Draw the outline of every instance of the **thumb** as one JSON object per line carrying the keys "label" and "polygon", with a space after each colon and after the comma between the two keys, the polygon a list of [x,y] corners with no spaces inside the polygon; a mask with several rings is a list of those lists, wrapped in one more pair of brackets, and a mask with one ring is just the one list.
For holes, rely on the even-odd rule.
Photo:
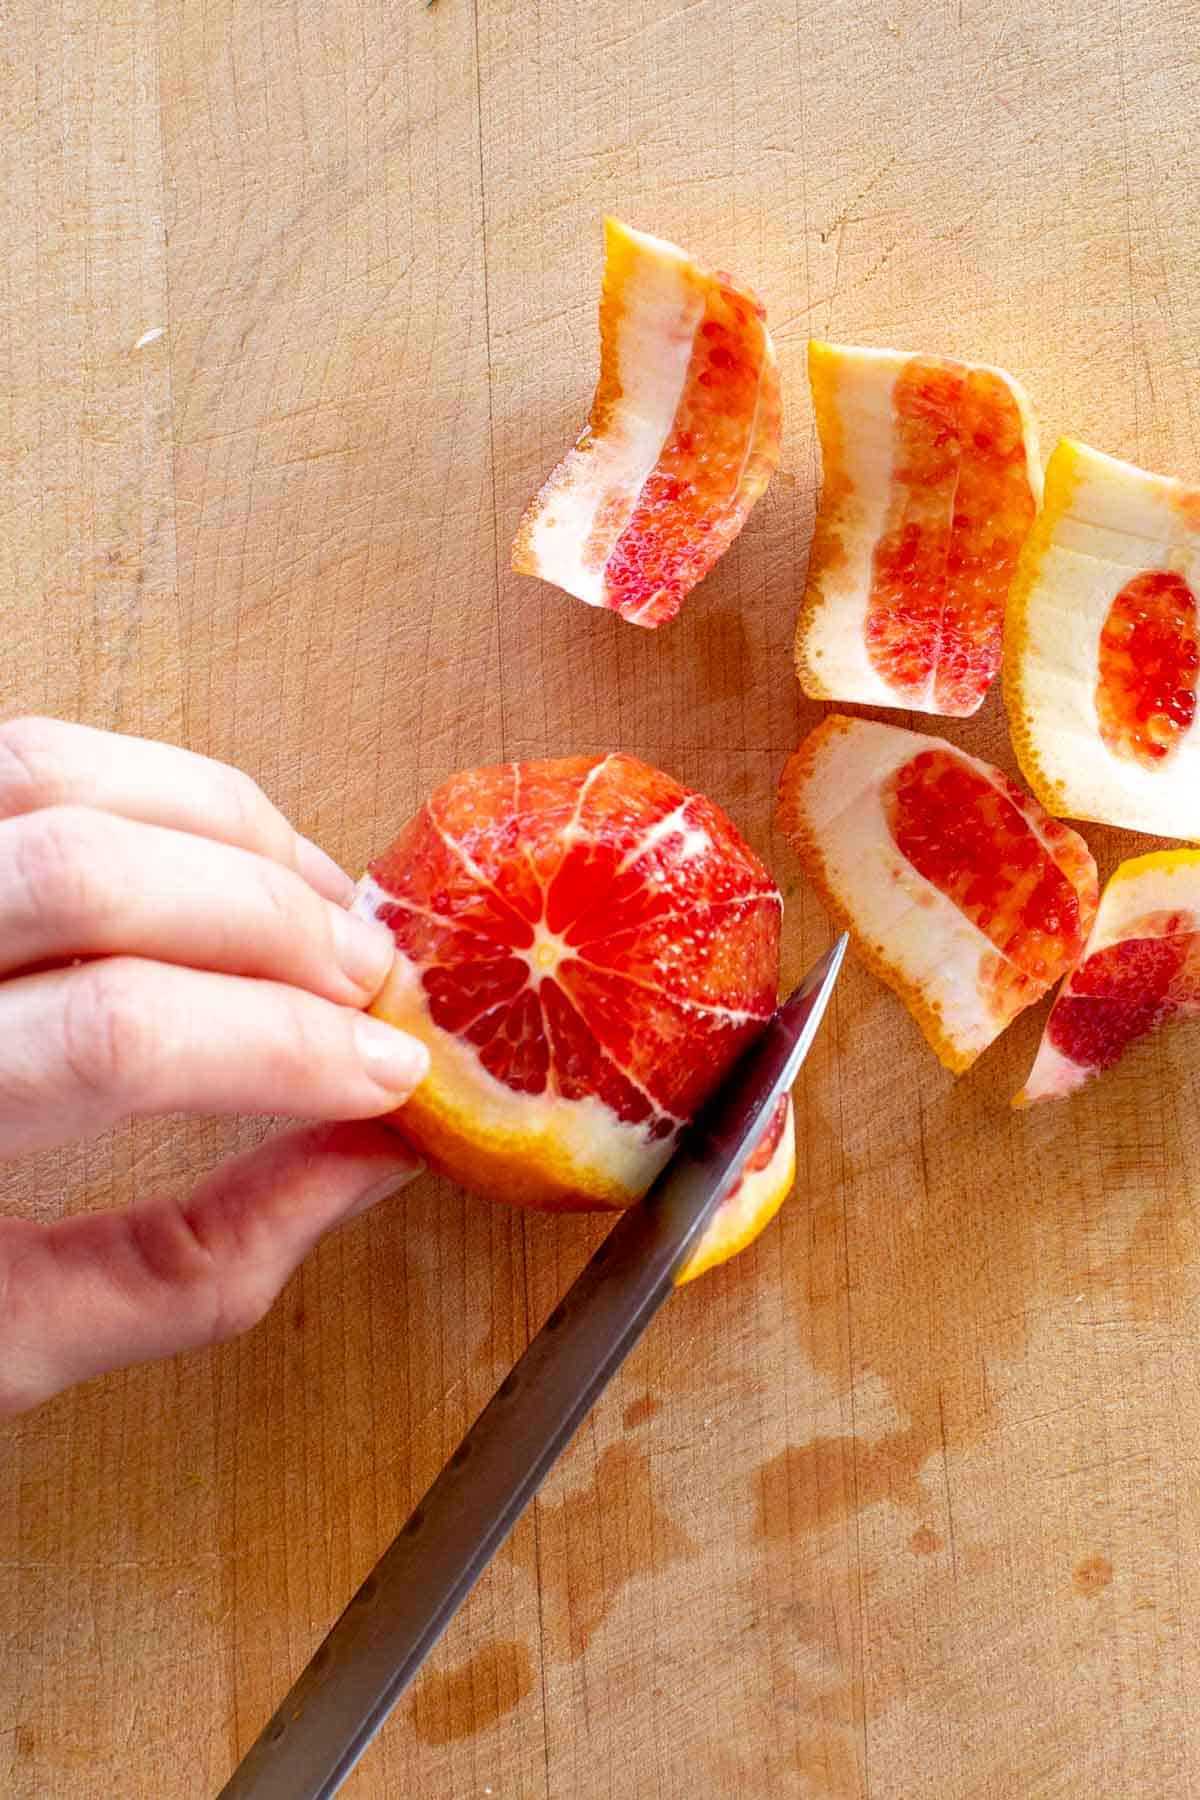
{"label": "thumb", "polygon": [[395,1191],[420,1172],[421,1164],[395,1133],[373,1122],[308,1127],[273,1139],[216,1169],[184,1202],[158,1197],[123,1210],[72,1217],[45,1227],[23,1219],[0,1219],[0,1416],[16,1413],[83,1379],[119,1367],[230,1338],[262,1318],[294,1269],[326,1230]]}

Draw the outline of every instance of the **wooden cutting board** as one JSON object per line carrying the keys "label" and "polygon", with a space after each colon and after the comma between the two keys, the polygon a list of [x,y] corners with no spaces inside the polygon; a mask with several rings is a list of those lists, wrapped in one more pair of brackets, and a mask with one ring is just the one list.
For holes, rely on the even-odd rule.
{"label": "wooden cutting board", "polygon": [[[799,704],[789,645],[813,512],[815,457],[802,363],[808,334],[980,356],[1022,375],[1044,423],[1148,466],[1200,478],[1195,14],[1185,0],[1096,0],[1095,5],[743,0],[476,0],[87,0],[7,10],[1,135],[0,704],[169,737],[248,768],[302,827],[355,869],[441,776],[482,760],[624,747],[662,764],[727,805],[786,886],[786,976],[828,944],[831,929],[771,826],[773,784],[815,709]],[[800,1089],[801,1173],[796,1197],[753,1251],[678,1297],[615,1385],[345,1791],[361,1799],[629,1800],[707,1797],[1187,1796],[1199,1788],[1200,1562],[1196,1031],[1156,1042],[1074,1104],[1009,1113],[1041,1024],[1030,1016],[957,1084],[936,1066],[898,1002],[853,967]],[[429,1180],[321,1246],[259,1329],[229,1348],[97,1382],[0,1431],[0,1790],[19,1799],[210,1796],[602,1229],[505,1214]],[[785,464],[743,538],[668,631],[644,635],[506,570],[519,509],[581,423],[594,375],[600,215],[608,208],[735,271],[763,292],[783,361]],[[44,1217],[186,1185],[260,1126],[154,1124],[4,1170],[0,1204]],[[1012,766],[996,703],[955,738]],[[1135,841],[1091,832],[1106,872]]]}

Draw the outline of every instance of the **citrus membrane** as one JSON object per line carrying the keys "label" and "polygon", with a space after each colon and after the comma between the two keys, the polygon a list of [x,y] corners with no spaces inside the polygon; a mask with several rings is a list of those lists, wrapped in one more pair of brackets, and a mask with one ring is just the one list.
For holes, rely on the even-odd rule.
{"label": "citrus membrane", "polygon": [[835,713],[818,726],[787,764],[781,782],[780,823],[812,882],[866,964],[904,1000],[939,1059],[954,1072],[965,1070],[1020,1012],[1040,998],[1076,960],[1094,918],[1098,888],[1095,864],[1081,837],[1048,815],[1000,771],[939,739]]}
{"label": "citrus membrane", "polygon": [[796,640],[797,669],[801,685],[812,698],[860,702],[948,716],[969,716],[979,708],[1000,665],[1005,608],[1019,553],[1032,522],[1041,488],[1036,427],[1028,398],[1015,379],[998,368],[931,356],[813,342],[809,345],[809,372],[823,461],[823,486]]}
{"label": "citrus membrane", "polygon": [[669,1156],[677,1135],[776,1008],[781,898],[765,868],[717,805],[629,755],[489,766],[453,777],[434,793],[363,879],[356,909],[389,925],[398,949],[393,973],[374,1007],[383,1018],[421,1038],[430,1051],[432,1072],[394,1122],[431,1163],[473,1191],[522,1206],[623,1207],[640,1196]]}
{"label": "citrus membrane", "polygon": [[1200,840],[1200,491],[1062,439],[1047,464],[1045,505],[1025,548],[1010,602],[1005,694],[1013,740],[1023,772],[1045,806],[1055,813],[1173,837]]}
{"label": "citrus membrane", "polygon": [[1033,1070],[1015,1104],[1021,1105],[1071,1092],[1093,1076],[1115,1066],[1129,1046],[1172,1018],[1200,1015],[1200,850],[1175,850],[1150,854],[1124,862],[1108,882],[1085,950],[1062,987],[1051,1012]]}
{"label": "citrus membrane", "polygon": [[781,419],[778,373],[762,305],[751,291],[698,263],[677,245],[605,220],[606,257],[600,308],[601,369],[587,427],[525,512],[513,547],[513,569],[551,581],[593,606],[611,609],[631,623],[654,628],[674,617],[688,591],[705,575],[740,531],[778,463]]}

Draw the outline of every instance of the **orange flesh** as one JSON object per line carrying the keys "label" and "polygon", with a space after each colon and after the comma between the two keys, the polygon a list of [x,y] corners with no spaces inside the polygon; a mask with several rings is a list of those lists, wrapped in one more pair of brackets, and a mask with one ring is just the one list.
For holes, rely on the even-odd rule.
{"label": "orange flesh", "polygon": [[[605,575],[605,603],[625,618],[652,628],[676,615],[688,591],[706,574],[737,535],[761,487],[745,492],[756,435],[770,422],[761,414],[764,403],[778,419],[778,383],[772,371],[765,371],[764,311],[753,297],[719,277],[709,286],[704,319],[699,327],[673,424],[657,463],[633,505],[622,493],[611,496],[607,518],[630,507],[628,520],[608,560]],[[761,471],[763,482],[774,462],[774,455]]]}
{"label": "orange flesh", "polygon": [[1147,916],[1132,926],[1128,937],[1087,958],[1075,971],[1054,1008],[1048,1026],[1049,1041],[1062,1054],[1081,1067],[1097,1071],[1113,1067],[1129,1045],[1150,1032],[1171,1015],[1200,1013],[1200,924],[1191,913],[1174,912]]}
{"label": "orange flesh", "polygon": [[628,756],[490,767],[457,777],[437,792],[370,872],[387,896],[377,913],[418,971],[433,1023],[471,1045],[484,1069],[515,1093],[601,1099],[622,1122],[644,1126],[651,1138],[666,1138],[694,1111],[774,1010],[778,960],[780,900],[761,864],[715,805]]}
{"label": "orange flesh", "polygon": [[1000,954],[989,973],[991,1002],[999,1016],[1010,1017],[1042,993],[1074,964],[1081,952],[1095,907],[1085,908],[1076,880],[1093,885],[1075,850],[1072,833],[1048,818],[1039,836],[1021,808],[1030,804],[1014,787],[1009,795],[951,752],[935,748],[919,754],[891,775],[882,792],[885,814],[897,847],[918,872],[944,895],[993,943]]}
{"label": "orange flesh", "polygon": [[1102,737],[1112,753],[1154,769],[1168,761],[1195,720],[1200,672],[1200,637],[1195,596],[1182,576],[1166,570],[1148,570],[1124,585],[1113,601],[1100,638],[1096,705]]}
{"label": "orange flesh", "polygon": [[868,652],[874,668],[904,698],[923,699],[932,674],[938,710],[965,717],[977,709],[1000,664],[1004,609],[1020,549],[1034,515],[1020,410],[1005,382],[991,372],[931,357],[912,357],[898,376],[894,395],[895,439],[892,491],[885,528],[875,548],[866,629]]}

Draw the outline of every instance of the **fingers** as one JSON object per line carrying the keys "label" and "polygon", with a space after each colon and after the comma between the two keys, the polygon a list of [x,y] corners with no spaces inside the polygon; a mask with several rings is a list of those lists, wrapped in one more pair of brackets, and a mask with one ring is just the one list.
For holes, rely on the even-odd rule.
{"label": "fingers", "polygon": [[177,1112],[283,1114],[314,1119],[358,1119],[380,1115],[402,1104],[428,1072],[428,1053],[419,1042],[368,1015],[282,984],[179,967],[123,956],[12,979],[0,986],[0,1156],[94,1134],[123,1117]]}
{"label": "fingers", "polygon": [[0,723],[0,818],[10,818],[54,806],[79,805],[210,838],[263,855],[294,871],[326,898],[345,906],[353,896],[353,882],[315,845],[298,834],[249,777],[228,766],[171,745],[107,733],[53,719],[25,718]]}
{"label": "fingers", "polygon": [[381,987],[395,955],[391,934],[324,899],[294,872],[265,857],[201,837],[76,806],[56,806],[0,822],[0,975],[41,963],[117,953],[291,983],[343,1004],[365,1005]]}
{"label": "fingers", "polygon": [[214,1172],[185,1203],[156,1198],[123,1211],[79,1216],[45,1228],[23,1220],[0,1220],[0,1415],[26,1409],[73,1383],[104,1371],[231,1337],[260,1319],[294,1269],[326,1230],[405,1185],[421,1167],[395,1134],[376,1124],[314,1127],[274,1139]]}

